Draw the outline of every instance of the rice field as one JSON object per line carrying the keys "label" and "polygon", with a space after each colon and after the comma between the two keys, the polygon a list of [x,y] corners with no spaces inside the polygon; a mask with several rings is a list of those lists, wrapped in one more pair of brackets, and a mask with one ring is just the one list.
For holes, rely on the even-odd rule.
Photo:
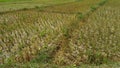
{"label": "rice field", "polygon": [[75,2],[77,0],[0,0],[0,12],[14,11],[16,10],[29,9],[37,7],[42,7],[54,5],[62,4],[71,2]]}
{"label": "rice field", "polygon": [[[15,11],[10,12],[5,10],[0,13],[0,63],[2,68],[11,68],[15,67],[20,68],[48,68],[54,68],[52,67],[59,68],[75,68],[79,67],[86,68],[108,68],[111,66],[103,64],[108,64],[114,62],[119,62],[120,60],[120,41],[119,43],[120,37],[120,12],[119,7],[120,1],[114,0],[79,0],[73,1],[71,0],[71,2],[66,0],[66,3],[60,4],[61,2],[56,2],[56,5],[54,5],[43,7],[38,7],[38,6],[32,9],[26,9]],[[113,64],[113,68],[119,68],[119,63],[117,66],[117,63],[115,67]],[[44,3],[42,2],[46,3],[48,2],[41,1],[37,1]],[[89,64],[87,66],[83,65],[85,64]]]}
{"label": "rice field", "polygon": [[[87,13],[89,11],[89,7],[90,8],[98,3],[100,3],[101,0],[89,0],[91,1],[83,0],[79,0],[79,1],[66,4],[62,5],[55,6],[51,6],[44,9],[43,10],[43,11],[52,12],[62,12],[75,13]],[[63,9],[63,7],[64,7],[64,8]],[[73,8],[74,8],[74,9],[73,10]],[[42,9],[41,8],[41,10],[42,10]]]}
{"label": "rice field", "polygon": [[[83,26],[79,25],[79,28],[75,29],[73,33],[72,31],[72,38],[70,40],[69,45],[69,49],[73,50],[71,51],[73,52],[67,53],[71,56],[75,56],[74,57],[72,61],[77,59],[78,62],[79,60],[79,63],[77,62],[79,64],[81,62],[87,63],[91,63],[95,64],[97,63],[98,65],[104,63],[106,63],[112,61],[118,61],[119,63],[120,53],[120,41],[119,43],[120,37],[120,23],[119,25],[120,19],[120,10],[117,9],[119,8],[112,8],[112,7],[108,5],[113,2],[108,2],[108,4],[104,5],[104,6],[93,13],[88,19]],[[68,59],[70,60],[69,57]],[[66,56],[65,57],[66,59]]]}
{"label": "rice field", "polygon": [[[68,21],[70,22],[75,19],[75,15],[56,14],[50,13],[52,14],[37,12],[32,11],[27,11],[25,12],[20,12],[15,14],[17,15],[9,14],[5,15],[2,17],[1,15],[1,22],[2,20],[1,25],[2,25],[1,28],[1,39],[2,53],[5,54],[6,54],[6,56],[12,55],[14,56],[18,54],[17,52],[21,52],[22,50],[22,53],[27,51],[23,51],[27,49],[28,49],[28,53],[29,52],[31,53],[32,51],[30,51],[30,47],[33,48],[33,51],[36,50],[35,51],[39,49],[40,49],[41,46],[50,45],[52,45],[52,40],[53,40],[57,37],[59,32],[63,32],[61,30],[63,25],[69,24]],[[5,26],[5,21],[8,24],[6,25]],[[11,17],[9,16],[14,15]],[[5,18],[6,20],[2,19]],[[9,27],[6,26],[10,25],[9,26]],[[33,56],[31,55],[30,55],[31,57]],[[32,47],[35,47],[35,49],[34,48]],[[6,53],[3,52],[8,52]],[[6,18],[7,17],[9,18]],[[10,22],[7,22],[8,21]],[[53,34],[55,35],[52,35]],[[38,41],[35,41],[36,40]]]}

